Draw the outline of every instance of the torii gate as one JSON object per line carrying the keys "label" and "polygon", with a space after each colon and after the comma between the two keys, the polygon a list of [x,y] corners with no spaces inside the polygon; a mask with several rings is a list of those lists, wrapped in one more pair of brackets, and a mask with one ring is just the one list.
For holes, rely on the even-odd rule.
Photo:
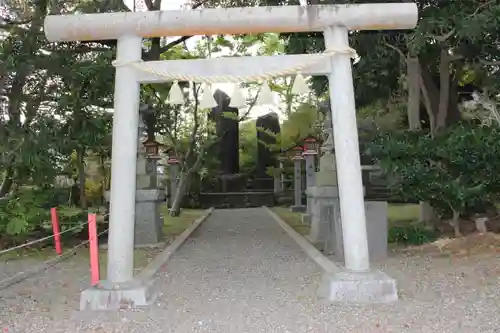
{"label": "torii gate", "polygon": [[[151,297],[147,289],[133,285],[133,264],[136,164],[140,83],[167,82],[174,77],[193,77],[210,79],[236,77],[254,77],[268,73],[287,74],[286,69],[299,68],[303,75],[328,75],[336,156],[345,259],[345,271],[338,273],[330,285],[329,298],[333,300],[372,300],[385,301],[397,299],[394,279],[370,273],[363,189],[361,174],[353,83],[348,36],[348,30],[378,30],[411,29],[416,26],[418,18],[417,5],[412,3],[376,4],[226,8],[141,12],[127,12],[77,15],[47,16],[45,20],[45,34],[49,41],[81,41],[117,39],[117,46],[113,128],[109,236],[107,279],[97,288],[89,289],[87,296],[82,295],[81,308],[114,308],[125,302],[146,305]],[[142,37],[259,33],[272,32],[305,32],[324,31],[325,45],[331,54],[292,55],[141,62]]]}

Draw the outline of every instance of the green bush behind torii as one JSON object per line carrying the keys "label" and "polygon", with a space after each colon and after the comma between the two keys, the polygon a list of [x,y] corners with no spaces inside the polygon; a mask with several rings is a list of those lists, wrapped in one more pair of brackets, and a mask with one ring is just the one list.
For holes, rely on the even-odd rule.
{"label": "green bush behind torii", "polygon": [[486,215],[498,200],[500,195],[500,176],[494,169],[500,162],[500,128],[496,126],[480,126],[465,122],[454,126],[434,136],[424,132],[412,132],[388,133],[380,134],[369,147],[369,152],[379,164],[385,174],[389,187],[404,199],[429,202],[437,211],[441,218],[450,218],[456,235],[460,235],[459,222],[460,217],[467,217],[477,214]]}

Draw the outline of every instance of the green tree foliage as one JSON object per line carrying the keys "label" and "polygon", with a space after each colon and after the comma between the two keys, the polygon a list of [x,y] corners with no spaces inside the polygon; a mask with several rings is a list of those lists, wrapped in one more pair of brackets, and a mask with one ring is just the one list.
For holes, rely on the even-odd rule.
{"label": "green tree foliage", "polygon": [[[114,69],[110,65],[114,46],[103,43],[48,43],[43,32],[43,21],[46,15],[70,13],[77,11],[89,11],[98,12],[113,8],[120,8],[121,2],[117,1],[64,3],[43,0],[34,2],[14,1],[2,8],[0,29],[2,33],[0,63],[0,170],[1,181],[0,192],[0,233],[20,239],[37,235],[47,230],[45,223],[50,220],[48,215],[50,206],[59,206],[62,212],[72,193],[69,189],[58,189],[54,187],[56,176],[65,175],[78,181],[81,194],[80,201],[85,207],[85,159],[89,151],[106,157],[109,153],[111,116],[104,110],[112,105],[112,98]],[[81,210],[76,209],[77,214],[69,214],[82,222]],[[67,216],[61,212],[62,227],[64,230]],[[75,151],[78,159],[71,159]],[[72,169],[73,165],[77,169],[75,174]],[[2,237],[3,242],[10,238]]]}
{"label": "green tree foliage", "polygon": [[298,106],[296,110],[290,114],[288,118],[283,123],[281,127],[281,132],[278,136],[277,144],[279,147],[274,147],[274,149],[283,149],[285,150],[301,143],[303,139],[310,135],[317,136],[320,129],[319,124],[320,118],[318,108],[310,104],[303,103]]}
{"label": "green tree foliage", "polygon": [[500,130],[497,125],[487,126],[478,126],[467,123],[461,123],[448,129],[437,136],[433,136],[428,133],[417,132],[389,133],[381,134],[370,147],[370,153],[376,160],[385,174],[390,188],[405,200],[429,202],[436,208],[442,217],[451,218],[457,237],[460,233],[459,228],[459,217],[477,213],[485,213],[499,199],[500,189],[500,178],[494,168],[500,160]]}
{"label": "green tree foliage", "polygon": [[[419,0],[417,4],[419,8],[419,22],[416,29],[404,31],[374,31],[350,32],[350,40],[352,47],[356,49],[361,58],[354,68],[354,75],[356,102],[360,108],[378,101],[386,101],[394,97],[406,94],[405,75],[407,57],[416,57],[419,62],[422,77],[423,103],[428,110],[430,126],[441,127],[458,119],[458,104],[460,87],[465,81],[481,88],[490,87],[489,91],[494,94],[492,87],[498,87],[499,44],[498,40],[499,30],[500,5],[498,1],[460,0],[439,1]],[[281,35],[287,42],[286,53],[310,53],[325,50],[322,33],[294,33]],[[324,77],[313,78],[313,86],[319,97],[326,92],[327,83]],[[330,0],[325,3],[338,4],[367,3],[372,2],[363,0],[357,1]],[[269,0],[265,4],[282,5],[286,3]],[[382,2],[400,2],[390,0]]]}
{"label": "green tree foliage", "polygon": [[251,174],[255,171],[256,167],[257,149],[257,136],[256,121],[252,120],[241,124],[239,129],[240,133],[240,143],[239,147],[240,163],[240,169],[242,173]]}

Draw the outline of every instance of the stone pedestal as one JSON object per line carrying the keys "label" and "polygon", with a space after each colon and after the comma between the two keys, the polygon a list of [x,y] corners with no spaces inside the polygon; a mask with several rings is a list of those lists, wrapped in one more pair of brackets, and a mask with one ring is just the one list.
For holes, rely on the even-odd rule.
{"label": "stone pedestal", "polygon": [[80,299],[80,311],[91,310],[108,310],[115,311],[129,308],[150,306],[155,300],[158,294],[153,285],[153,280],[146,281],[138,280],[134,280],[127,283],[111,283],[107,281],[100,281],[97,285],[82,291]]}
{"label": "stone pedestal", "polygon": [[136,191],[136,202],[135,206],[136,218],[134,242],[136,247],[145,247],[154,246],[162,241],[163,233],[163,219],[161,216],[161,207],[163,206],[165,198],[165,194],[163,190],[157,189],[144,189]]}
{"label": "stone pedestal", "polygon": [[346,303],[390,303],[398,300],[397,286],[395,280],[384,273],[377,270],[362,272],[356,272],[343,270],[338,272],[324,274],[318,290],[318,295],[323,298],[331,302]]}
{"label": "stone pedestal", "polygon": [[294,164],[294,205],[290,208],[292,212],[306,212],[306,207],[302,203],[302,174],[301,167],[303,159],[301,156],[296,156],[293,158]]}
{"label": "stone pedestal", "polygon": [[156,164],[156,160],[149,159],[139,155],[137,162],[137,174],[136,179],[137,189],[149,189],[156,188],[157,186]]}
{"label": "stone pedestal", "polygon": [[147,157],[142,146],[140,148],[138,154],[136,176],[136,184],[135,217],[134,242],[134,247],[147,247],[154,246],[161,242],[163,237],[162,233],[163,229],[163,220],[161,216],[161,208],[164,204],[165,200],[165,191],[158,189],[157,172],[157,158]]}
{"label": "stone pedestal", "polygon": [[[141,174],[136,176],[138,188],[136,191],[134,241],[134,247],[149,247],[157,245],[162,242],[163,220],[161,216],[161,209],[164,204],[166,195],[164,190],[155,188],[146,188],[156,186],[155,178],[145,174]],[[146,162],[144,158],[138,158],[138,170],[145,166]],[[109,191],[106,191],[104,197],[107,202],[109,199]],[[139,188],[139,185],[144,188]]]}
{"label": "stone pedestal", "polygon": [[281,191],[281,182],[280,175],[274,175],[273,179],[274,181],[273,185],[274,183],[273,189],[274,193],[280,193]]}
{"label": "stone pedestal", "polygon": [[[344,263],[344,249],[341,218],[338,197],[338,192],[335,186],[308,187],[307,194],[312,203],[311,228],[308,237],[311,243],[321,250],[327,255],[334,255],[334,260],[338,262]],[[367,225],[368,244],[370,261],[376,261],[386,259],[388,250],[387,237],[388,230],[387,203],[383,202],[367,201],[365,206]]]}
{"label": "stone pedestal", "polygon": [[286,180],[285,179],[284,166],[284,162],[281,157],[279,163],[279,165],[280,171],[281,169],[280,176],[280,192],[284,192],[285,190],[285,184]]}
{"label": "stone pedestal", "polygon": [[[317,152],[313,150],[306,150],[303,155],[305,159],[306,177],[306,193],[307,195],[307,190],[311,187],[315,185],[316,172],[315,171],[315,157],[317,154]],[[302,223],[307,223],[308,225],[311,221],[312,213],[312,202],[308,195],[307,198],[307,208],[306,213],[302,215]]]}
{"label": "stone pedestal", "polygon": [[[388,220],[387,211],[388,207],[387,202],[377,201],[365,201],[365,207],[367,226],[368,245],[370,261],[376,261],[385,259],[387,257],[388,247],[387,241],[388,229]],[[344,246],[342,236],[342,226],[340,222],[338,222],[334,229],[335,234],[333,238],[335,242],[334,249],[335,260],[342,263],[344,262]]]}
{"label": "stone pedestal", "polygon": [[308,236],[310,242],[325,253],[329,255],[335,253],[336,244],[339,243],[338,237],[340,237],[340,243],[342,239],[342,233],[338,226],[341,226],[340,214],[340,210],[338,198],[338,190],[336,186],[314,186],[308,188],[306,193],[311,205],[311,225],[310,232]]}
{"label": "stone pedestal", "polygon": [[342,232],[338,228],[341,222],[340,208],[335,157],[333,153],[333,142],[331,132],[331,125],[328,116],[325,122],[325,130],[327,137],[321,148],[320,167],[320,171],[315,174],[315,185],[308,188],[306,192],[311,214],[311,224],[310,233],[308,237],[311,242],[326,254],[330,255],[335,252],[336,237],[342,238]]}

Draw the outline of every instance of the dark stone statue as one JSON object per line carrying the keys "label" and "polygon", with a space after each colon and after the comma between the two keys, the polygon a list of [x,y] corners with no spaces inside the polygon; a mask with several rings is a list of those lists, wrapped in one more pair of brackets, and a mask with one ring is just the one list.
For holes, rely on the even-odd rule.
{"label": "dark stone statue", "polygon": [[219,174],[235,174],[239,172],[239,132],[238,109],[236,108],[229,107],[230,102],[230,98],[227,94],[220,90],[216,90],[214,93],[214,97],[219,107],[213,108],[208,118],[216,123],[216,134],[219,139],[218,143],[215,146],[213,151],[218,157],[220,163],[219,170]]}
{"label": "dark stone statue", "polygon": [[271,150],[271,146],[277,142],[277,136],[280,132],[280,127],[278,115],[274,112],[271,112],[258,118],[256,122],[258,146],[257,147],[257,165],[256,169],[259,186],[260,189],[273,189],[273,182],[272,177],[267,172],[269,167],[278,167],[277,154],[278,153]]}
{"label": "dark stone statue", "polygon": [[218,165],[218,176],[203,185],[203,188],[211,192],[237,192],[242,191],[246,183],[245,178],[239,174],[239,114],[237,108],[229,107],[230,102],[230,98],[227,94],[220,90],[214,91],[214,98],[219,106],[212,109],[208,116],[208,120],[215,123],[215,134],[218,138],[218,142],[208,151],[209,155],[217,157]]}

